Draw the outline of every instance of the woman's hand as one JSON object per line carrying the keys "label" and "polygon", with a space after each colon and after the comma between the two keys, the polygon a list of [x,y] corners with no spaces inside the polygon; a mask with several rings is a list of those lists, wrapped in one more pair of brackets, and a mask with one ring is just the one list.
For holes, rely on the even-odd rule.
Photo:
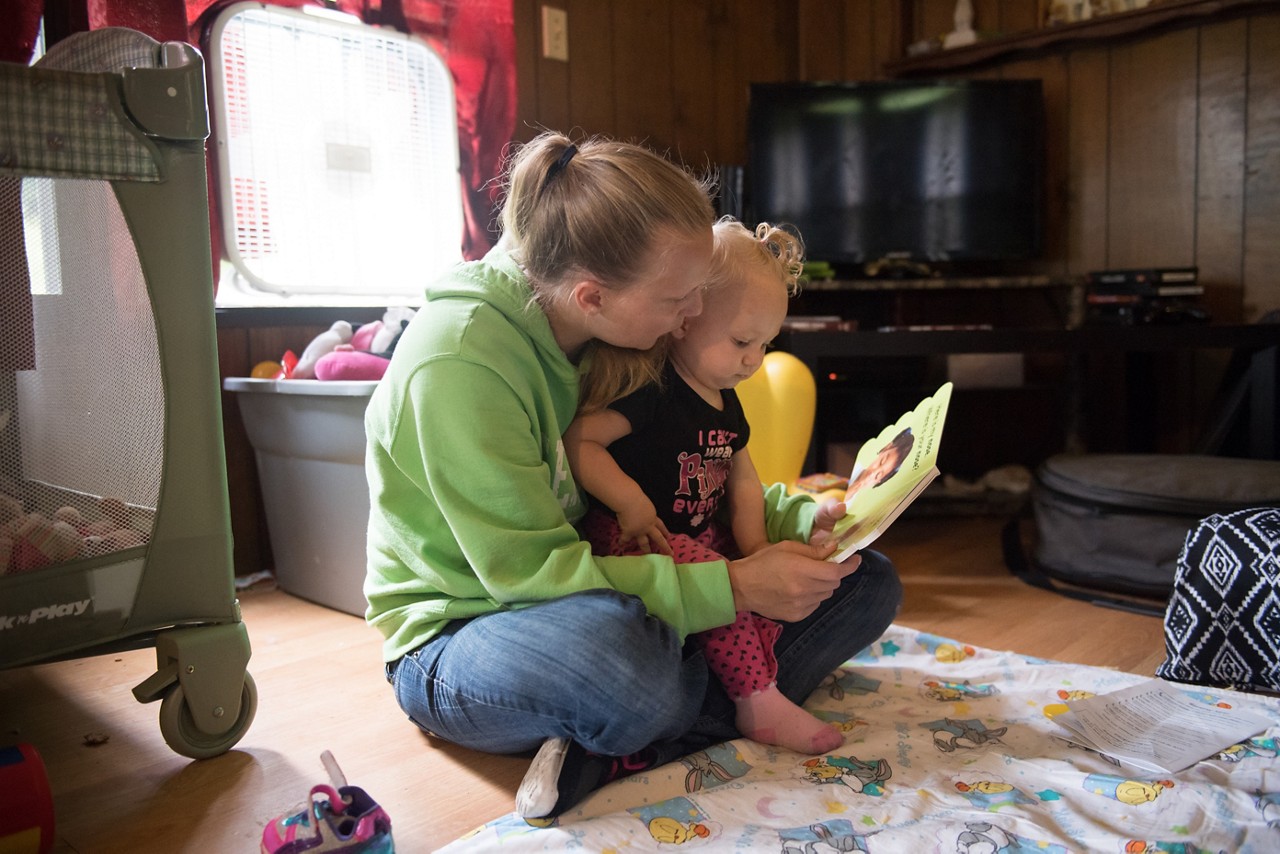
{"label": "woman's hand", "polygon": [[785,541],[773,545],[748,557],[728,562],[728,573],[737,611],[752,611],[766,617],[784,622],[796,622],[808,616],[824,601],[831,596],[843,579],[857,569],[861,561],[861,555],[855,555],[840,564],[825,560],[834,552],[834,545],[817,545]]}
{"label": "woman's hand", "polygon": [[836,522],[846,515],[846,503],[835,499],[828,499],[820,507],[815,517],[811,531],[810,544],[825,544]]}
{"label": "woman's hand", "polygon": [[620,531],[620,544],[625,546],[633,541],[646,553],[672,556],[672,550],[669,544],[670,535],[664,524],[658,516],[655,508],[651,501],[635,502],[634,505],[620,510],[616,513]]}

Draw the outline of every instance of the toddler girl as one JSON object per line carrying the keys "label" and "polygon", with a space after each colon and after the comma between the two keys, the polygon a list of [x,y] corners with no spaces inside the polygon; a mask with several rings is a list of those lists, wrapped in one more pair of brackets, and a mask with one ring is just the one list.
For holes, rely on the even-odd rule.
{"label": "toddler girl", "polygon": [[[716,223],[713,261],[702,313],[689,318],[661,345],[638,357],[634,352],[597,347],[585,381],[580,413],[564,435],[566,455],[576,480],[596,501],[580,526],[596,554],[618,555],[657,552],[672,555],[678,563],[697,563],[753,553],[769,545],[763,489],[746,448],[750,430],[733,388],[759,369],[766,349],[780,329],[802,265],[802,248],[798,238],[765,222],[753,232],[733,219]],[[778,691],[774,645],[782,626],[746,610],[737,614],[735,623],[697,634],[710,668],[735,703],[737,729],[751,739],[815,755],[836,748],[844,739],[838,730],[802,709]]]}

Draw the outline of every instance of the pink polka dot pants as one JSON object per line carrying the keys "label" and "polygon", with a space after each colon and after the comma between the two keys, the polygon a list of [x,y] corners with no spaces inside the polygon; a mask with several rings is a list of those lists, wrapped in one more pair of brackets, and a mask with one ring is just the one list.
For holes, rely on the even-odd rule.
{"label": "pink polka dot pants", "polygon": [[[733,699],[740,699],[770,687],[776,681],[777,665],[774,648],[782,627],[778,623],[751,612],[739,612],[734,623],[699,633],[696,637],[702,646],[710,669]],[[696,539],[683,534],[673,536],[670,542],[675,562],[685,564],[717,561],[733,551],[732,538],[719,536],[714,527],[708,527]],[[644,553],[632,544],[624,549],[620,542],[620,530],[614,517],[604,511],[590,510],[580,525],[583,536],[591,543],[594,555],[633,555]]]}

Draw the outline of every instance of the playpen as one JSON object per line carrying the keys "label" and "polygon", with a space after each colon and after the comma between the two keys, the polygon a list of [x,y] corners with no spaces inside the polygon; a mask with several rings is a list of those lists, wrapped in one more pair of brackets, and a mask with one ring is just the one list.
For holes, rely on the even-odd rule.
{"label": "playpen", "polygon": [[155,646],[157,671],[132,690],[140,702],[160,701],[160,732],[177,753],[198,759],[223,753],[244,735],[256,711],[256,688],[245,668],[251,651],[235,598],[210,265],[205,145],[208,132],[203,59],[189,44],[157,42],[132,30],[109,28],[65,38],[34,66],[0,64],[0,307],[5,335],[0,342],[0,668]]}

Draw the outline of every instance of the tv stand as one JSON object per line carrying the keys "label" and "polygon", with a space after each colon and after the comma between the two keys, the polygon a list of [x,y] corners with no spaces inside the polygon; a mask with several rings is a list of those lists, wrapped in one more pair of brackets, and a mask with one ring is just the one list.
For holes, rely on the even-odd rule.
{"label": "tv stand", "polygon": [[[799,308],[792,308],[792,314],[836,314],[846,318],[859,320],[863,329],[874,329],[884,325],[955,324],[989,323],[996,326],[1010,325],[1007,321],[1011,316],[1026,317],[1028,308],[1037,308],[1055,326],[1074,328],[1082,323],[1084,303],[1084,279],[1076,276],[1022,275],[1018,276],[955,277],[945,276],[807,280],[802,287]],[[966,309],[976,303],[989,305],[966,315]],[[1010,301],[1011,292],[1020,292],[1019,300]],[[1028,306],[1027,299],[1033,300],[1037,306]]]}
{"label": "tv stand", "polygon": [[[1073,359],[1067,390],[1070,445],[1084,442],[1079,434],[1086,416],[1086,399],[1091,391],[1082,372],[1086,359],[1096,358],[1114,366],[1125,388],[1119,401],[1104,400],[1096,405],[1107,410],[1107,420],[1123,425],[1125,434],[1136,432],[1150,442],[1156,409],[1142,397],[1156,392],[1154,385],[1129,384],[1127,360],[1115,358],[1139,353],[1148,356],[1204,349],[1239,352],[1247,371],[1241,390],[1249,392],[1248,421],[1243,428],[1249,457],[1276,460],[1280,445],[1280,324],[1257,323],[1250,325],[1197,324],[1177,326],[1085,326],[1074,329],[1013,328],[985,330],[814,332],[783,333],[777,345],[803,360],[820,379],[839,371],[835,366],[875,359],[923,358],[959,354],[1021,353],[1026,354],[1061,354]],[[819,414],[805,470],[826,470],[827,430],[834,421]],[[1210,418],[1211,429],[1201,439],[1221,438]],[[1217,453],[1208,443],[1196,452]],[[820,405],[827,386],[820,385]],[[1132,452],[1140,448],[1116,448]]]}

